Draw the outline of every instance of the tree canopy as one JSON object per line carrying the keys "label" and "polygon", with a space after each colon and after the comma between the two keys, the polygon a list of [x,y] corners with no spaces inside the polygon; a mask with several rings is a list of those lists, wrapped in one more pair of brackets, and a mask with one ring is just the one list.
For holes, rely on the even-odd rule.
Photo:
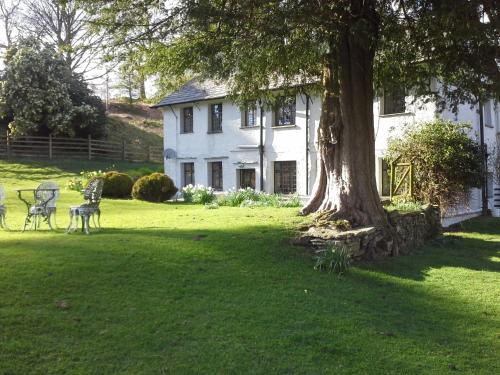
{"label": "tree canopy", "polygon": [[[418,94],[436,95],[429,88],[430,78],[438,78],[444,85],[441,95],[452,107],[465,102],[474,102],[477,96],[500,98],[500,75],[498,66],[500,33],[499,28],[498,5],[496,0],[458,0],[453,2],[440,0],[358,1],[345,0],[331,1],[304,1],[298,0],[276,1],[242,0],[219,1],[209,0],[181,0],[174,3],[151,0],[132,1],[128,0],[113,1],[102,0],[94,2],[95,24],[111,32],[117,46],[143,43],[147,41],[148,48],[141,48],[147,55],[149,64],[159,71],[178,76],[189,70],[201,75],[230,80],[234,95],[252,97],[280,81],[282,86],[321,79],[323,62],[342,48],[340,37],[345,30],[355,33],[359,43],[373,46],[375,52],[374,67],[374,82],[377,89],[403,85],[412,88]],[[366,22],[370,11],[373,23]]]}

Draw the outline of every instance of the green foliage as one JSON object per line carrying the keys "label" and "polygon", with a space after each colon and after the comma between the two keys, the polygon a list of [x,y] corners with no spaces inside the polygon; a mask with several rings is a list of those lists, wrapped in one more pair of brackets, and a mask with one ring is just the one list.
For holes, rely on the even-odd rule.
{"label": "green foliage", "polygon": [[244,189],[230,190],[219,198],[219,204],[224,206],[239,207],[247,207],[251,208],[256,207],[301,207],[302,203],[297,195],[268,194],[263,192],[256,191],[250,188]]}
{"label": "green foliage", "polygon": [[389,211],[418,211],[422,210],[422,206],[423,206],[422,202],[417,201],[413,198],[406,196],[395,196],[391,201],[391,203],[385,208]]}
{"label": "green foliage", "polygon": [[42,44],[34,39],[22,39],[18,43],[8,50],[5,62],[6,66],[2,84],[0,88],[0,102],[4,103],[0,116],[0,122],[8,125],[10,130],[13,134],[26,135],[49,135],[84,136],[91,135],[97,137],[104,135],[105,113],[104,106],[99,98],[92,95],[90,90],[80,77],[73,75],[64,59],[51,46]]}
{"label": "green foliage", "polygon": [[171,178],[161,173],[153,173],[153,174],[141,177],[134,184],[132,190],[132,196],[134,199],[143,200],[151,202],[163,202],[171,198],[177,191]]}
{"label": "green foliage", "polygon": [[329,244],[325,250],[315,257],[316,262],[314,268],[315,270],[322,271],[327,271],[336,274],[340,276],[347,272],[351,264],[351,260],[348,247],[342,246],[337,246]]}
{"label": "green foliage", "polygon": [[202,185],[192,185],[190,184],[182,188],[182,192],[183,198],[186,203],[191,203],[210,204],[215,200],[215,196],[214,191],[211,187],[206,187]]}
{"label": "green foliage", "polygon": [[74,177],[68,180],[66,184],[66,189],[74,191],[81,192],[88,184],[91,180],[97,177],[103,177],[104,173],[100,170],[96,171],[80,171],[80,177]]}
{"label": "green foliage", "polygon": [[128,174],[133,180],[134,182],[138,180],[141,177],[155,173],[159,173],[163,172],[163,166],[159,166],[156,168],[146,167],[142,167],[129,171]]}
{"label": "green foliage", "polygon": [[230,190],[223,195],[220,200],[220,204],[225,206],[229,206],[236,207],[240,206],[243,202],[248,201],[254,202],[259,201],[259,192],[258,192],[251,188],[245,188],[247,189]]}
{"label": "green foliage", "polygon": [[109,171],[103,175],[104,183],[102,195],[103,197],[116,198],[130,198],[131,196],[132,188],[134,183],[132,179],[129,175],[115,171]]}
{"label": "green foliage", "polygon": [[[130,0],[117,1],[95,0],[90,6],[100,24],[119,45],[136,46],[150,71],[175,82],[174,78],[194,74],[227,80],[231,78],[231,92],[242,100],[269,96],[269,90],[277,80],[289,90],[297,89],[296,83],[320,79],[323,65],[331,57],[338,68],[346,68],[338,58],[344,49],[347,35],[354,35],[353,41],[373,49],[376,58],[370,62],[377,88],[411,87],[419,94],[438,95],[451,102],[453,108],[465,101],[475,102],[477,98],[500,97],[500,76],[496,60],[499,40],[498,17],[494,2],[457,1],[426,2],[417,0],[356,2],[352,1],[321,2],[315,3],[294,0],[283,2],[249,2],[241,1],[229,6],[224,2],[210,0],[197,2],[181,0],[166,8],[162,2],[146,1],[139,2]],[[442,92],[436,93],[429,86],[429,80],[436,78],[444,83]],[[157,27],[147,29],[143,26],[153,22]],[[368,63],[369,55],[364,62]]]}
{"label": "green foliage", "polygon": [[439,205],[443,209],[455,204],[467,202],[470,188],[482,186],[484,174],[480,146],[466,134],[471,131],[469,124],[458,124],[450,121],[434,120],[434,121],[418,124],[407,129],[402,137],[391,139],[388,147],[387,158],[392,161],[399,156],[405,161],[413,160],[415,167],[415,180],[414,193],[417,201]]}

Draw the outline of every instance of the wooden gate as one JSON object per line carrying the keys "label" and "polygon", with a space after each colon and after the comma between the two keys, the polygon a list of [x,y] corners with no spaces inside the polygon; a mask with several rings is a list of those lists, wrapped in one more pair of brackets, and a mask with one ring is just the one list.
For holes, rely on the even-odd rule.
{"label": "wooden gate", "polygon": [[407,162],[401,161],[402,157],[400,156],[394,160],[390,162],[390,196],[391,200],[394,196],[402,195],[406,195],[412,197],[414,192],[414,168],[413,159]]}

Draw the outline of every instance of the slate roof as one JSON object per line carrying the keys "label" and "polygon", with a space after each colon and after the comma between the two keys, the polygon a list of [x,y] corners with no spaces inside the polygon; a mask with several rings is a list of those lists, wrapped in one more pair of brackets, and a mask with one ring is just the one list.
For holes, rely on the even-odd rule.
{"label": "slate roof", "polygon": [[[166,97],[157,104],[151,107],[156,108],[172,105],[182,104],[213,99],[218,99],[225,98],[229,93],[229,89],[226,83],[208,79],[201,81],[197,79],[192,79],[183,86],[180,89]],[[302,82],[298,79],[291,82],[291,86],[300,86],[317,83],[319,80],[311,79]],[[283,86],[283,81],[278,79],[278,82],[272,82],[269,88],[272,90],[276,90]]]}
{"label": "slate roof", "polygon": [[228,87],[223,83],[219,83],[212,80],[208,80],[200,81],[193,79],[180,88],[180,89],[166,97],[153,107],[156,108],[171,105],[214,99],[223,98],[228,95]]}

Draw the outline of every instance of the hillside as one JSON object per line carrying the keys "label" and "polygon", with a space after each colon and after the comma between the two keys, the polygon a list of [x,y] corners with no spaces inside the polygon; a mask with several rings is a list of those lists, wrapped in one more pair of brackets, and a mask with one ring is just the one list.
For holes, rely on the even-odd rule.
{"label": "hillside", "polygon": [[163,144],[163,138],[162,115],[160,110],[149,108],[148,104],[136,103],[131,104],[118,101],[111,101],[108,111],[107,140],[121,141],[125,139],[133,143],[146,146],[157,146],[161,147]]}

